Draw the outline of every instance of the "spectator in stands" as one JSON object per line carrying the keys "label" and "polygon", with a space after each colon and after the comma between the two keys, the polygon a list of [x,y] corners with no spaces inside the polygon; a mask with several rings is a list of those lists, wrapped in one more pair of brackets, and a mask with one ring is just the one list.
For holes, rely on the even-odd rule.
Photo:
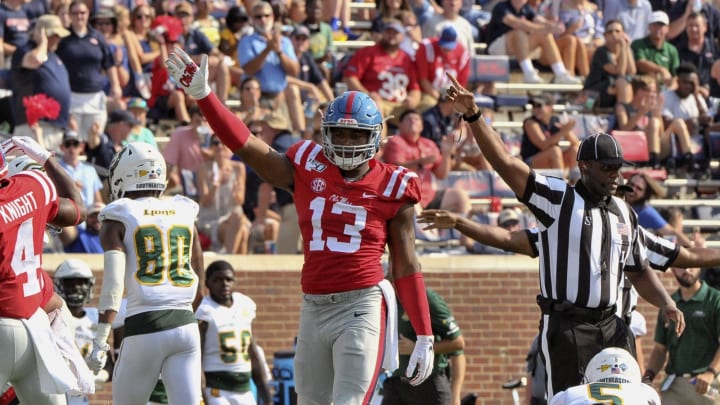
{"label": "spectator in stands", "polygon": [[421,180],[422,194],[420,204],[423,209],[444,209],[464,216],[468,215],[471,207],[469,196],[466,190],[453,187],[439,188],[437,182],[446,178],[452,165],[452,156],[455,152],[455,142],[451,136],[443,136],[440,149],[432,140],[422,137],[423,125],[422,116],[415,110],[407,110],[400,117],[398,134],[389,138],[384,150],[382,158],[385,162],[402,166],[417,173]]}
{"label": "spectator in stands", "polygon": [[565,31],[556,38],[565,66],[571,72],[583,77],[587,76],[589,71],[589,63],[596,49],[604,44],[603,32],[604,34],[603,18],[596,4],[592,3],[588,0],[573,0],[560,3],[559,20],[565,25]]}
{"label": "spectator in stands", "polygon": [[[646,76],[633,78],[631,85],[633,93],[632,101],[628,103],[618,102],[615,107],[616,128],[625,131],[631,131],[640,130],[644,132],[648,143],[649,160],[648,165],[654,168],[660,168],[661,145],[665,144],[664,137],[664,128],[661,117],[662,107],[662,95],[658,95],[657,88],[657,83],[654,78]],[[680,133],[681,138],[685,137]]]}
{"label": "spectator in stands", "polygon": [[[69,31],[63,27],[59,17],[52,15],[39,17],[32,32],[32,39],[26,44],[15,51],[13,57],[11,75],[12,100],[13,106],[14,135],[29,136],[35,139],[46,148],[52,151],[57,150],[61,142],[65,127],[69,125],[70,84],[66,67],[55,52],[61,39],[70,35]],[[58,117],[54,121],[44,120],[39,122],[43,139],[36,139],[35,132],[27,124],[26,111],[23,102],[24,97],[30,96],[42,93],[58,102],[60,109]]]}
{"label": "spectator in stands", "polygon": [[[716,42],[720,36],[720,10],[705,0],[679,0],[669,2],[669,4],[664,4],[662,10],[667,11],[670,20],[667,39],[677,46],[681,40],[688,35],[687,29],[689,16],[694,12],[703,14],[706,18],[708,25],[708,29],[705,35]],[[697,3],[701,6],[699,10],[694,9]]]}
{"label": "spectator in stands", "polygon": [[300,74],[296,77],[288,77],[289,86],[287,91],[289,95],[287,101],[297,103],[294,108],[299,109],[304,109],[304,114],[300,115],[298,120],[299,124],[296,129],[305,136],[312,136],[313,130],[313,117],[317,112],[318,104],[334,99],[333,92],[327,80],[309,51],[309,41],[310,33],[308,28],[302,25],[298,25],[291,34],[292,43],[300,64]]}
{"label": "spectator in stands", "polygon": [[567,72],[553,35],[559,33],[559,25],[544,18],[533,11],[525,0],[505,0],[496,4],[492,12],[492,17],[486,29],[488,46],[487,53],[493,55],[509,55],[517,60],[523,73],[523,81],[527,83],[542,83],[543,80],[533,66],[531,59],[535,50],[539,48],[543,56],[543,60],[550,64],[554,74],[554,83],[573,84],[578,84],[582,82]]}
{"label": "spectator in stands", "polygon": [[448,98],[445,87],[440,91],[436,105],[422,113],[423,123],[422,137],[432,140],[438,148],[441,148],[443,137],[452,135],[461,128],[462,124],[461,116],[457,113]]}
{"label": "spectator in stands", "polygon": [[147,102],[141,98],[137,97],[128,99],[127,104],[127,110],[135,117],[138,122],[138,124],[133,127],[126,143],[129,142],[142,142],[147,143],[157,148],[158,146],[153,133],[147,126],[147,115],[148,109]]}
{"label": "spectator in stands", "polygon": [[587,78],[584,85],[584,89],[596,92],[598,96],[593,107],[603,108],[614,107],[617,103],[626,104],[632,100],[631,78],[636,72],[635,62],[628,37],[621,22],[617,20],[609,20],[606,24],[604,33],[605,39],[605,45],[601,46],[595,51]]}
{"label": "spectator in stands", "polygon": [[284,108],[284,92],[287,86],[287,76],[297,76],[299,72],[299,64],[290,39],[282,35],[280,27],[275,27],[273,11],[271,4],[264,1],[258,1],[252,8],[252,14],[254,33],[241,39],[238,46],[238,58],[245,75],[256,77],[261,86],[263,98],[272,101],[274,108]]}
{"label": "spectator in stands", "polygon": [[210,237],[212,242],[210,250],[220,253],[229,254],[247,254],[250,224],[243,212],[243,205],[245,198],[246,168],[242,162],[232,160],[232,151],[222,143],[215,135],[210,138],[211,159],[202,164],[197,173],[197,177],[200,209],[198,217],[198,231]]}
{"label": "spectator in stands", "polygon": [[4,69],[9,66],[8,62],[12,60],[12,56],[16,49],[25,45],[30,39],[31,20],[24,6],[25,2],[22,0],[4,0],[0,6],[0,46],[4,54],[3,64],[0,69]]}
{"label": "spectator in stands", "polygon": [[98,218],[99,213],[106,205],[101,202],[96,202],[89,207],[87,217],[84,226],[72,226],[63,228],[61,233],[59,233],[58,237],[63,246],[64,253],[75,253],[98,254],[105,253],[101,245],[99,235],[101,224]]}
{"label": "spectator in stands", "polygon": [[707,30],[707,20],[704,14],[700,13],[691,13],[687,18],[687,25],[686,35],[679,37],[676,44],[679,55],[680,62],[694,65],[697,69],[699,84],[697,91],[703,98],[707,98],[710,94],[711,72],[714,64],[720,66],[720,50],[714,38],[710,38],[706,36]]}
{"label": "spectator in stands", "polygon": [[331,26],[322,20],[323,6],[323,0],[306,0],[306,18],[303,24],[310,30],[310,51],[313,57],[325,74],[326,78],[330,78],[330,71],[334,64],[334,49],[332,31]]}
{"label": "spectator in stands", "polygon": [[638,40],[647,36],[649,32],[648,29],[652,15],[653,8],[648,0],[613,0],[611,1],[604,1],[604,11],[603,16],[606,23],[612,20],[616,20],[620,22],[626,31],[630,41]]}
{"label": "spectator in stands", "polygon": [[210,136],[212,132],[204,116],[197,106],[191,106],[190,111],[190,125],[177,127],[171,134],[169,141],[161,151],[166,161],[168,174],[168,188],[182,186],[183,194],[191,198],[198,198],[196,175],[206,160],[210,158],[213,154],[209,147]]}
{"label": "spectator in stands", "polygon": [[652,197],[663,198],[665,195],[665,190],[653,179],[645,173],[636,173],[628,179],[626,185],[629,189],[625,191],[624,196],[625,201],[632,206],[638,216],[638,223],[646,229],[650,230],[659,235],[664,236],[674,236],[678,244],[687,247],[692,247],[690,239],[680,231],[679,232],[666,221],[651,204],[650,201]]}
{"label": "spectator in stands", "polygon": [[[130,79],[130,72],[128,54],[128,48],[125,43],[124,39],[119,31],[119,26],[118,15],[111,9],[103,9],[94,15],[90,20],[92,27],[102,34],[114,58],[118,83],[121,88],[125,88],[128,84]],[[108,100],[108,109],[124,108],[124,105],[118,104],[121,100]],[[109,90],[110,82],[106,79],[103,87],[107,94]]]}
{"label": "spectator in stands", "polygon": [[424,38],[439,37],[446,26],[452,26],[455,30],[457,34],[457,39],[470,54],[475,54],[474,43],[473,27],[465,18],[460,15],[460,11],[463,5],[462,0],[443,0],[440,4],[442,8],[442,13],[435,13],[422,24],[422,34]]}
{"label": "spectator in stands", "polygon": [[240,119],[247,123],[257,120],[260,120],[272,111],[261,104],[261,89],[259,81],[253,77],[248,77],[243,80],[240,85],[240,108],[236,113]]}
{"label": "spectator in stands", "polygon": [[418,79],[424,100],[423,105],[437,105],[441,92],[451,84],[445,73],[453,74],[462,85],[466,87],[470,72],[470,54],[457,37],[457,32],[453,26],[446,26],[438,37],[429,38],[422,41],[417,51],[415,59],[418,72]]}
{"label": "spectator in stands", "polygon": [[[676,119],[682,119],[691,135],[701,134],[711,121],[705,99],[699,89],[700,87],[697,71],[694,65],[688,63],[680,65],[677,70],[677,88],[673,90],[668,89],[663,94],[664,101],[662,115],[666,124]],[[682,152],[691,155],[689,148],[683,147]]]}
{"label": "spectator in stands", "polygon": [[386,19],[398,18],[399,14],[404,11],[413,11],[412,7],[409,0],[379,0],[375,3],[377,5],[375,14],[371,22],[371,26],[370,30],[373,35],[373,40],[378,41],[384,29]]}
{"label": "spectator in stands", "polygon": [[220,40],[220,31],[221,25],[217,18],[210,14],[210,10],[211,6],[208,4],[208,0],[195,0],[196,12],[192,24],[192,28],[198,30],[203,33],[214,47],[218,47]]}
{"label": "spectator in stands", "polygon": [[[550,96],[543,94],[532,99],[532,115],[523,121],[523,134],[521,146],[521,157],[532,169],[559,169],[569,173],[576,165],[576,158],[579,141],[574,132],[575,120],[569,119],[563,123],[559,116],[553,114],[553,104]],[[560,141],[567,141],[569,146],[560,146]]]}
{"label": "spectator in stands", "polygon": [[[408,54],[400,49],[399,45],[403,38],[405,28],[399,20],[391,19],[386,22],[381,39],[374,45],[359,49],[351,58],[344,72],[343,78],[349,90],[364,92],[371,96],[385,117],[393,116],[398,117],[406,110],[420,108],[421,94],[420,88],[417,78],[417,68]],[[397,119],[390,119],[391,124],[397,124]]]}
{"label": "spectator in stands", "polygon": [[183,125],[187,125],[190,121],[185,93],[171,80],[164,62],[167,58],[169,53],[176,47],[181,46],[182,26],[177,18],[166,16],[160,16],[155,19],[152,24],[154,30],[163,32],[155,37],[159,43],[160,53],[153,62],[152,67],[151,97],[148,101],[149,115],[152,119],[173,118]]}
{"label": "spectator in stands", "polygon": [[[275,188],[274,191],[276,198],[280,220],[279,231],[277,243],[277,254],[297,254],[301,245],[301,237],[297,214],[292,194],[283,189]],[[290,125],[283,113],[275,110],[263,119],[249,123],[249,127],[264,141],[277,151],[282,153],[286,151],[294,144],[301,140],[289,131]],[[260,195],[258,190],[263,182],[254,171],[249,171],[248,176],[248,185],[246,195],[248,202],[244,207],[246,212],[249,210],[254,211],[256,219],[263,214],[267,215],[272,200],[267,192]]]}
{"label": "spectator in stands", "polygon": [[122,91],[118,78],[115,58],[102,34],[88,25],[89,9],[85,2],[81,0],[73,0],[70,6],[71,25],[70,30],[71,34],[61,40],[56,52],[66,67],[69,74],[71,93],[70,112],[77,123],[78,133],[85,140],[95,122],[100,128],[104,128],[108,119],[107,110],[107,98],[103,88],[106,78],[110,83],[109,98],[120,99],[122,95]]}
{"label": "spectator in stands", "polygon": [[137,95],[130,91],[130,96],[140,96],[149,99],[149,94],[144,94],[145,88],[150,92],[150,78],[153,62],[160,54],[160,47],[156,37],[163,34],[152,33],[151,28],[151,24],[154,18],[154,10],[150,5],[145,4],[136,6],[132,9],[131,16],[131,23],[128,36],[128,42],[132,43],[131,47],[137,55],[141,69],[134,68],[134,73],[131,77],[131,83],[139,90]]}
{"label": "spectator in stands", "polygon": [[649,26],[649,35],[641,39],[633,41],[631,45],[636,63],[638,73],[661,78],[665,86],[670,87],[674,87],[674,78],[679,62],[679,56],[677,50],[673,45],[666,41],[669,21],[666,13],[662,11],[656,11],[652,13]]}
{"label": "spectator in stands", "polygon": [[239,87],[242,79],[242,70],[237,57],[237,46],[240,40],[243,36],[248,34],[251,29],[248,23],[248,17],[244,10],[238,6],[232,6],[228,11],[225,20],[225,26],[220,33],[220,42],[218,48],[223,54],[231,59],[233,64],[229,66],[231,85]]}
{"label": "spectator in stands", "polygon": [[[100,133],[98,124],[94,125],[87,136],[86,150],[87,162],[94,165],[101,179],[108,179],[110,164],[113,158],[127,140],[133,127],[139,123],[131,113],[125,110],[115,110],[109,114],[108,122],[104,134]],[[105,192],[110,191],[106,187]]]}
{"label": "spectator in stands", "polygon": [[97,202],[103,201],[101,192],[103,185],[97,172],[92,165],[80,160],[80,157],[83,153],[84,145],[78,134],[74,131],[69,130],[65,132],[60,149],[62,154],[58,162],[74,181],[81,193],[84,203],[88,207]]}
{"label": "spectator in stands", "polygon": [[215,89],[215,93],[222,102],[228,97],[230,82],[229,68],[219,50],[202,31],[194,26],[194,17],[192,5],[188,2],[184,1],[175,6],[175,16],[181,20],[183,29],[183,48],[199,66],[201,55],[208,54],[208,79],[210,83],[214,83]]}

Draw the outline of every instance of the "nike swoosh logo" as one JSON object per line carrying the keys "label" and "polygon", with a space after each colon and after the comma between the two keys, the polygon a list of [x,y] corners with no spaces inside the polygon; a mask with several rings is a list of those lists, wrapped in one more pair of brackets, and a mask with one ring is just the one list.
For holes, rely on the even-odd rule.
{"label": "nike swoosh logo", "polygon": [[354,312],[354,316],[357,317],[362,316],[368,314],[368,312],[356,312],[358,311]]}
{"label": "nike swoosh logo", "polygon": [[362,197],[365,198],[377,198],[377,196],[372,194],[370,194],[363,192]]}

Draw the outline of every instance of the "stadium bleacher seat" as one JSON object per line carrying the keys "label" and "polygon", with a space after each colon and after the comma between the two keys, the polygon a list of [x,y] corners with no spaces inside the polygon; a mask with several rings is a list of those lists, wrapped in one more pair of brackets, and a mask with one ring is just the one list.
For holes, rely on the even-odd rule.
{"label": "stadium bleacher seat", "polygon": [[[510,81],[510,62],[508,56],[480,55],[473,55],[471,61],[471,71],[469,81],[476,83],[506,83]],[[492,108],[499,108],[512,107],[525,109],[529,101],[527,95],[501,93],[494,96],[494,103]],[[486,103],[477,105],[483,107],[488,107]]]}
{"label": "stadium bleacher seat", "polygon": [[643,163],[649,161],[649,156],[647,140],[645,133],[642,131],[623,131],[615,130],[611,132],[612,136],[616,139],[622,148],[624,159],[632,163]]}

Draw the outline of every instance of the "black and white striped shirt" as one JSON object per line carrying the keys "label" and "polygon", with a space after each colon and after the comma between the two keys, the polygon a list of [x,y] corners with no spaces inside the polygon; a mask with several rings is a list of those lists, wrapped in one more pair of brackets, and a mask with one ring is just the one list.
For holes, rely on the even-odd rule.
{"label": "black and white striped shirt", "polygon": [[648,263],[647,250],[643,247],[635,212],[619,197],[610,197],[594,203],[581,181],[574,187],[567,184],[564,180],[531,172],[525,192],[521,199],[536,217],[539,229],[538,242],[541,293],[543,297],[559,301],[569,301],[580,307],[593,308],[606,308],[616,304],[622,295],[623,271],[634,272],[644,271]]}

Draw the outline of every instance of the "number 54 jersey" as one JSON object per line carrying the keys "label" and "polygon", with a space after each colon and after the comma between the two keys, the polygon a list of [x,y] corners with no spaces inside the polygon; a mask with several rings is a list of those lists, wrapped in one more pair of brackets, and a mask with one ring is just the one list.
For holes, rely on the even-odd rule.
{"label": "number 54 jersey", "polygon": [[381,261],[388,238],[388,223],[403,206],[416,204],[420,199],[420,185],[416,174],[402,167],[383,163],[375,159],[369,160],[370,170],[362,179],[355,181],[346,180],[338,168],[325,157],[319,144],[309,141],[301,141],[292,146],[286,154],[295,167],[294,182],[294,197],[304,248],[304,263],[301,276],[302,292],[309,294],[326,294],[366,288],[378,284],[384,278]]}
{"label": "number 54 jersey", "polygon": [[191,266],[190,256],[192,250],[194,225],[199,209],[198,204],[184,196],[175,196],[170,199],[160,199],[149,197],[134,199],[123,198],[112,202],[102,210],[99,217],[101,221],[111,220],[121,222],[125,227],[124,243],[127,253],[125,273],[125,287],[127,291],[127,317],[143,312],[172,309],[184,309],[192,311],[192,302],[196,293],[198,281],[197,276]]}

